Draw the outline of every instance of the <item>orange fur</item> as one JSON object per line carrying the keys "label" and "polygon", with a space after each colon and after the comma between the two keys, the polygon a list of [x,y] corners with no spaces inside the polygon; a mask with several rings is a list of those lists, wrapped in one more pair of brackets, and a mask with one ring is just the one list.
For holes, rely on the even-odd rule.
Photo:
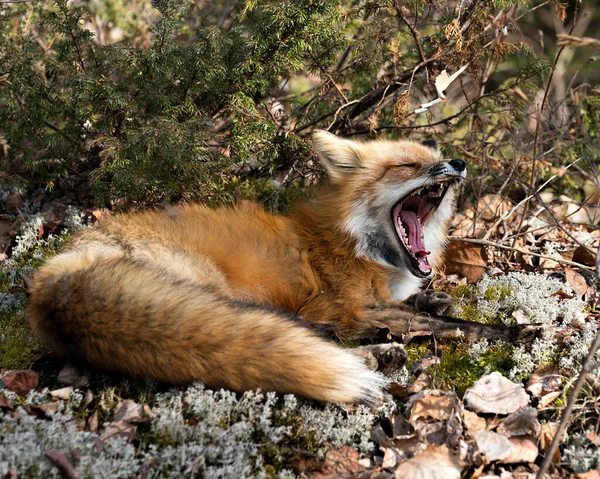
{"label": "orange fur", "polygon": [[[65,252],[50,260],[34,279],[29,316],[33,328],[59,353],[105,370],[144,376],[174,383],[185,383],[195,380],[240,391],[255,388],[295,393],[322,400],[339,401],[376,400],[385,381],[366,367],[360,358],[325,340],[301,325],[326,324],[339,336],[356,337],[373,335],[377,327],[388,327],[395,333],[409,332],[413,319],[421,330],[429,327],[424,320],[396,302],[417,291],[421,281],[402,266],[388,264],[376,255],[369,257],[371,236],[360,236],[375,225],[392,243],[394,233],[388,217],[394,196],[406,185],[427,179],[432,167],[445,164],[434,150],[412,142],[351,142],[320,131],[314,138],[315,148],[329,173],[330,184],[286,216],[273,216],[252,202],[215,210],[200,205],[184,206],[164,212],[153,211],[117,217],[79,235]],[[439,262],[454,201],[451,190],[431,221],[431,233],[425,228],[426,238],[432,236],[431,262]],[[386,246],[403,261],[400,246]]]}

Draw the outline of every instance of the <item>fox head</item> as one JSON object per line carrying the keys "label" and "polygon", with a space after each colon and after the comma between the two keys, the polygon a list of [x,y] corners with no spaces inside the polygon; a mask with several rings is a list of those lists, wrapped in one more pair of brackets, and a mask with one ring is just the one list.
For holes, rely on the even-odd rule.
{"label": "fox head", "polygon": [[410,141],[380,141],[362,142],[343,139],[324,131],[318,131],[313,134],[314,147],[330,178],[332,194],[330,207],[337,209],[337,226],[355,240],[357,256],[364,257],[386,266],[409,271],[418,279],[431,275],[432,267],[442,254],[446,239],[449,222],[454,213],[456,187],[466,178],[466,163],[460,159],[444,160],[437,149]]}

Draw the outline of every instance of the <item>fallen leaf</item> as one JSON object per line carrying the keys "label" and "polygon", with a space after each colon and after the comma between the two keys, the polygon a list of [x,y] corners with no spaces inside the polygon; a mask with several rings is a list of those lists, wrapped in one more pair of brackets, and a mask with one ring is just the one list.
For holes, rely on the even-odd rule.
{"label": "fallen leaf", "polygon": [[119,437],[123,438],[129,443],[133,438],[137,429],[137,426],[124,421],[113,421],[105,428],[100,437],[101,441],[106,441],[110,439],[115,437]]}
{"label": "fallen leaf", "polygon": [[31,370],[19,370],[17,371],[13,371],[6,374],[2,377],[2,381],[7,389],[19,395],[25,395],[31,390],[37,387],[39,380],[37,373]]}
{"label": "fallen leaf", "polygon": [[398,383],[392,382],[394,383],[389,383],[386,389],[392,396],[394,399],[398,399],[404,401],[408,400],[410,394],[407,386]]}
{"label": "fallen leaf", "polygon": [[364,467],[359,463],[359,452],[348,446],[343,446],[339,448],[331,450],[326,454],[325,459],[319,471],[310,472],[305,476],[312,479],[331,479],[343,477],[348,477],[356,474],[364,470]]}
{"label": "fallen leaf", "polygon": [[430,386],[432,381],[431,377],[428,373],[423,371],[417,377],[410,385],[407,390],[409,394],[413,394],[417,393]]}
{"label": "fallen leaf", "polygon": [[565,276],[569,284],[573,290],[578,296],[582,296],[586,294],[589,288],[585,279],[580,273],[570,268],[565,268]]}
{"label": "fallen leaf", "polygon": [[539,435],[541,426],[537,418],[537,413],[534,408],[528,406],[510,415],[506,418],[502,420],[496,431],[506,437],[519,436],[530,434],[536,437]]}
{"label": "fallen leaf", "polygon": [[130,423],[140,423],[148,421],[150,419],[151,413],[149,406],[137,404],[132,400],[128,399],[119,404],[116,409],[113,420],[116,421],[124,421]]}
{"label": "fallen leaf", "polygon": [[84,410],[86,408],[90,405],[94,398],[93,393],[88,389],[85,394],[82,406]]}
{"label": "fallen leaf", "polygon": [[557,368],[552,365],[550,366],[545,366],[535,371],[526,385],[526,391],[538,398],[550,392],[556,391],[560,389],[562,384],[562,379]]}
{"label": "fallen leaf", "polygon": [[549,393],[541,397],[539,401],[538,408],[544,408],[553,403],[557,398],[561,396],[562,392],[563,391],[555,391],[550,393]]}
{"label": "fallen leaf", "polygon": [[45,452],[45,456],[59,469],[63,476],[69,479],[80,479],[75,469],[64,454],[60,451],[56,450],[50,450]]}
{"label": "fallen leaf", "polygon": [[393,448],[386,448],[384,453],[383,460],[381,466],[384,469],[388,469],[392,470],[395,468],[402,458]]}
{"label": "fallen leaf", "polygon": [[552,295],[549,296],[558,298],[559,301],[567,299],[572,299],[576,296],[568,293],[562,289],[559,290],[551,294]]}
{"label": "fallen leaf", "polygon": [[46,403],[27,406],[26,407],[29,413],[34,415],[40,419],[46,419],[52,415],[47,413],[55,413],[58,409],[58,403],[54,401],[51,401]]}
{"label": "fallen leaf", "polygon": [[95,411],[87,418],[87,422],[86,420],[88,430],[92,432],[97,432],[98,430],[98,413],[99,412]]}
{"label": "fallen leaf", "polygon": [[516,310],[511,313],[511,314],[516,321],[517,324],[527,324],[531,323],[531,321],[529,317],[524,313],[520,310]]}
{"label": "fallen leaf", "polygon": [[468,283],[474,283],[480,280],[483,276],[487,268],[487,254],[486,249],[483,245],[479,245],[462,241],[451,241],[447,248],[445,254],[446,262],[445,274],[457,274],[466,278]]}
{"label": "fallen leaf", "polygon": [[[542,424],[540,434],[539,441],[541,450],[545,452],[549,450],[550,446],[557,431],[558,430],[559,422],[547,422],[549,423]],[[553,458],[553,462],[559,462],[561,457],[560,453],[559,448],[557,448]]]}
{"label": "fallen leaf", "polygon": [[522,385],[513,382],[504,377],[497,371],[482,377],[474,383],[472,387],[467,390],[464,397],[465,406],[470,410],[481,413],[502,414],[510,414],[528,405],[529,403],[529,397]]}
{"label": "fallen leaf", "polygon": [[521,436],[516,436],[509,438],[509,440],[513,446],[508,457],[507,457],[499,461],[502,463],[508,464],[523,463],[534,463],[540,453],[536,444],[537,442],[535,437],[531,435],[523,435]]}
{"label": "fallen leaf", "polygon": [[480,431],[473,433],[473,436],[481,453],[482,453],[487,457],[489,461],[497,461],[509,457],[514,445],[509,440],[509,439],[502,435],[492,431]]}
{"label": "fallen leaf", "polygon": [[68,386],[70,387],[67,387],[51,391],[50,393],[51,397],[55,398],[56,399],[69,400],[72,393],[74,389],[72,386]]}
{"label": "fallen leaf", "polygon": [[504,198],[500,195],[492,194],[487,194],[480,198],[478,205],[479,214],[484,221],[494,221],[512,209],[512,204],[509,200]]}
{"label": "fallen leaf", "polygon": [[13,409],[13,406],[11,402],[4,394],[0,393],[0,408]]}
{"label": "fallen leaf", "polygon": [[5,201],[5,209],[7,213],[12,214],[17,214],[23,205],[25,201],[24,197],[20,192],[16,192],[8,195]]}
{"label": "fallen leaf", "polygon": [[418,453],[412,458],[402,463],[395,471],[395,478],[400,479],[460,479],[462,468],[459,463],[458,457],[451,453],[447,446],[433,446],[429,445],[425,450]]}
{"label": "fallen leaf", "polygon": [[96,209],[91,212],[92,215],[95,221],[100,221],[111,216],[111,212],[109,209],[105,208],[99,208],[101,209]]}
{"label": "fallen leaf", "polygon": [[588,431],[586,435],[587,439],[595,445],[593,446],[599,447],[600,445],[600,437],[596,432],[592,431]]}
{"label": "fallen leaf", "polygon": [[416,394],[411,397],[406,405],[406,409],[410,423],[422,419],[437,421],[444,421],[449,419],[460,413],[462,407],[455,393],[438,390],[427,390]]}
{"label": "fallen leaf", "polygon": [[468,431],[472,432],[470,433],[486,430],[486,421],[475,413],[467,410],[463,410],[462,413],[463,422]]}
{"label": "fallen leaf", "polygon": [[9,469],[3,477],[2,479],[20,479],[20,477],[17,472],[12,469]]}
{"label": "fallen leaf", "polygon": [[572,475],[573,479],[600,479],[600,470],[598,469],[594,469],[596,470],[593,470],[578,474],[574,476],[573,477]]}
{"label": "fallen leaf", "polygon": [[82,388],[88,386],[90,383],[90,376],[89,372],[85,369],[75,366],[71,364],[66,364],[61,370],[58,375],[58,381],[62,382],[62,383],[74,386],[76,388]]}
{"label": "fallen leaf", "polygon": [[573,261],[579,263],[583,264],[587,266],[594,266],[596,258],[594,253],[584,246],[578,246],[575,250],[573,256]]}

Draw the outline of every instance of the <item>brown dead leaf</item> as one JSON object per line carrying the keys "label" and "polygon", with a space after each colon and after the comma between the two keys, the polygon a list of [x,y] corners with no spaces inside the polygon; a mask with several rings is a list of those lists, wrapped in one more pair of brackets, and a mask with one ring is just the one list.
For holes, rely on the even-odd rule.
{"label": "brown dead leaf", "polygon": [[105,208],[100,208],[91,211],[91,215],[93,216],[95,222],[100,221],[111,216],[111,212],[109,209]]}
{"label": "brown dead leaf", "polygon": [[19,192],[15,192],[8,195],[5,201],[5,208],[7,213],[12,214],[17,214],[24,203],[25,199],[23,195]]}
{"label": "brown dead leaf", "polygon": [[37,373],[31,370],[19,370],[17,371],[13,371],[6,374],[2,377],[2,381],[8,390],[20,395],[25,395],[31,390],[37,387],[39,380]]}
{"label": "brown dead leaf", "polygon": [[106,441],[114,437],[120,437],[125,438],[126,441],[129,442],[134,438],[137,428],[137,426],[124,421],[113,421],[105,428],[100,437],[101,441]]}
{"label": "brown dead leaf", "polygon": [[404,401],[408,400],[410,394],[407,387],[399,383],[390,383],[387,387],[387,391],[391,394],[394,399],[398,399]]}
{"label": "brown dead leaf", "polygon": [[17,472],[10,468],[2,478],[3,479],[20,479],[20,477]]}
{"label": "brown dead leaf", "polygon": [[489,194],[481,198],[478,203],[478,209],[480,212],[481,218],[486,221],[494,221],[512,209],[512,204],[510,200],[503,198],[501,195]]}
{"label": "brown dead leaf", "polygon": [[61,451],[55,450],[50,450],[45,452],[45,456],[59,469],[63,476],[69,479],[80,479],[74,467],[67,458]]}
{"label": "brown dead leaf", "polygon": [[586,294],[589,288],[585,279],[580,273],[570,268],[565,268],[565,274],[566,278],[569,284],[573,290],[578,296],[582,296]]}
{"label": "brown dead leaf", "polygon": [[531,435],[523,435],[519,436],[515,436],[508,439],[512,443],[513,447],[510,452],[510,455],[499,462],[507,464],[524,463],[534,463],[539,453],[536,438]]}
{"label": "brown dead leaf", "polygon": [[95,411],[87,418],[87,429],[92,432],[97,432],[98,430],[98,413],[99,412]]}
{"label": "brown dead leaf", "polygon": [[72,386],[68,386],[70,387],[67,387],[51,391],[50,394],[52,398],[56,399],[69,400],[72,393],[74,389]]}
{"label": "brown dead leaf", "polygon": [[408,394],[414,394],[421,391],[426,388],[428,388],[431,384],[432,380],[430,376],[427,372],[423,371],[417,377],[408,388]]}
{"label": "brown dead leaf", "polygon": [[531,322],[530,318],[524,313],[520,310],[516,310],[511,313],[511,314],[518,324],[527,324]]}
{"label": "brown dead leaf", "polygon": [[9,409],[13,410],[13,406],[11,402],[4,394],[0,393],[0,408]]}
{"label": "brown dead leaf", "polygon": [[146,405],[138,404],[134,401],[130,399],[127,399],[119,404],[115,412],[114,421],[125,421],[131,423],[147,422],[151,413],[150,408]]}
{"label": "brown dead leaf", "polygon": [[419,419],[423,419],[437,421],[447,421],[461,411],[462,407],[455,394],[451,392],[436,390],[427,390],[413,395],[406,405],[407,414],[409,414],[409,422],[413,423]]}
{"label": "brown dead leaf", "polygon": [[557,398],[561,396],[562,392],[560,391],[555,391],[550,393],[549,393],[542,396],[539,401],[538,408],[544,408],[553,403]]}
{"label": "brown dead leaf", "polygon": [[562,289],[559,290],[551,294],[550,296],[556,298],[560,301],[567,299],[571,299],[575,298],[575,296],[568,293]]}
{"label": "brown dead leaf", "polygon": [[86,408],[90,405],[94,398],[93,393],[88,389],[85,394],[82,406],[82,408]]}
{"label": "brown dead leaf", "polygon": [[562,384],[562,379],[557,368],[552,365],[548,366],[545,366],[534,372],[526,386],[526,391],[538,398],[546,394],[559,390]]}
{"label": "brown dead leaf", "polygon": [[573,254],[573,261],[579,263],[583,264],[587,266],[595,266],[595,254],[586,247],[584,246],[578,246],[575,250]]}
{"label": "brown dead leaf", "polygon": [[393,470],[402,459],[396,451],[392,448],[386,448],[384,453],[383,460],[381,466],[384,469],[388,469]]}
{"label": "brown dead leaf", "polygon": [[359,462],[359,452],[348,446],[341,447],[330,451],[326,454],[324,463],[321,471],[315,472],[306,476],[312,479],[332,479],[342,477],[348,477],[357,474],[365,469]]}
{"label": "brown dead leaf", "polygon": [[487,261],[488,257],[486,249],[484,246],[461,241],[451,241],[445,253],[446,263],[445,274],[457,274],[466,277],[468,283],[475,283],[481,279],[487,268]]}
{"label": "brown dead leaf", "polygon": [[462,469],[457,456],[450,452],[447,446],[434,446],[430,445],[423,451],[418,453],[412,458],[402,463],[395,471],[395,478],[400,479],[421,479],[425,478],[432,479],[459,479],[461,475]]}
{"label": "brown dead leaf", "polygon": [[61,370],[58,375],[58,381],[62,382],[62,383],[74,386],[76,388],[80,388],[88,386],[90,383],[90,373],[86,369],[75,366],[71,364],[66,364]]}
{"label": "brown dead leaf", "polygon": [[514,436],[522,436],[526,434],[530,434],[536,437],[539,435],[541,426],[537,418],[537,411],[533,408],[528,406],[508,416],[507,418],[503,419],[497,429],[498,433],[510,438]]}
{"label": "brown dead leaf", "polygon": [[147,422],[151,417],[151,411],[149,407],[150,406],[137,404],[132,400],[128,399],[119,404],[116,409],[113,421],[124,421],[130,423],[138,423]]}
{"label": "brown dead leaf", "polygon": [[587,439],[593,444],[597,447],[599,447],[600,445],[600,436],[596,433],[593,431],[588,431],[586,435]]}
{"label": "brown dead leaf", "polygon": [[[541,425],[541,430],[539,440],[540,447],[542,451],[547,452],[549,448],[558,429],[559,422],[549,422]],[[553,460],[555,462],[559,462],[561,457],[559,449],[557,447]]]}
{"label": "brown dead leaf", "polygon": [[463,422],[468,431],[472,433],[474,432],[486,430],[487,425],[485,419],[482,418],[475,413],[467,410],[463,410],[462,413]]}
{"label": "brown dead leaf", "polygon": [[600,479],[600,469],[596,469],[594,470],[593,470],[578,474],[574,476],[573,477],[572,475],[573,479]]}

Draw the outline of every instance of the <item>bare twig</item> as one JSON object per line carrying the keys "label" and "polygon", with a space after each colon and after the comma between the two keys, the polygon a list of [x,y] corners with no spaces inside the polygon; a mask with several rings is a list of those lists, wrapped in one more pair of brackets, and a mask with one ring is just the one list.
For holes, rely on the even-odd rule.
{"label": "bare twig", "polygon": [[[572,391],[567,405],[562,413],[560,422],[552,442],[546,453],[544,460],[536,477],[538,479],[543,479],[552,462],[552,459],[558,447],[566,428],[581,390],[586,381],[593,364],[593,359],[597,350],[600,346],[600,332],[598,332],[594,341],[583,363],[580,373]],[[600,247],[596,256],[596,275],[600,281]]]}
{"label": "bare twig", "polygon": [[[544,91],[544,95],[539,109],[534,138],[533,153],[530,181],[530,191],[534,191],[535,182],[537,171],[537,156],[538,146],[540,139],[541,125],[542,127],[545,106],[552,86],[554,75],[560,58],[566,47],[562,46],[559,50],[555,58],[552,69],[548,79],[547,85]],[[527,200],[524,205],[523,213],[517,228],[517,233],[519,233],[522,227],[524,219],[527,213],[529,206],[529,200]],[[575,7],[574,18],[569,33],[572,33],[577,23],[578,4],[576,3]]]}
{"label": "bare twig", "polygon": [[[496,222],[489,228],[485,235],[483,239],[487,240],[496,229],[502,221],[506,221],[509,217],[513,215],[516,210],[524,203],[528,201],[543,189],[551,182],[558,177],[558,174],[555,174],[547,180],[533,193],[529,195],[514,206],[509,212],[505,214],[500,216]],[[565,169],[569,168],[574,164],[579,161],[579,159],[568,165]]]}
{"label": "bare twig", "polygon": [[503,245],[499,243],[493,242],[488,240],[472,238],[454,237],[449,237],[450,241],[459,241],[482,245],[511,251],[546,259],[550,259],[557,262],[557,263],[564,264],[583,269],[589,270],[593,270],[594,268],[573,261],[557,258],[553,256],[536,253],[510,246]]}
{"label": "bare twig", "polygon": [[406,25],[410,32],[414,40],[419,54],[420,62],[422,63],[426,62],[426,57],[414,26],[410,24],[402,12],[399,2],[395,2],[394,8],[399,19]]}

